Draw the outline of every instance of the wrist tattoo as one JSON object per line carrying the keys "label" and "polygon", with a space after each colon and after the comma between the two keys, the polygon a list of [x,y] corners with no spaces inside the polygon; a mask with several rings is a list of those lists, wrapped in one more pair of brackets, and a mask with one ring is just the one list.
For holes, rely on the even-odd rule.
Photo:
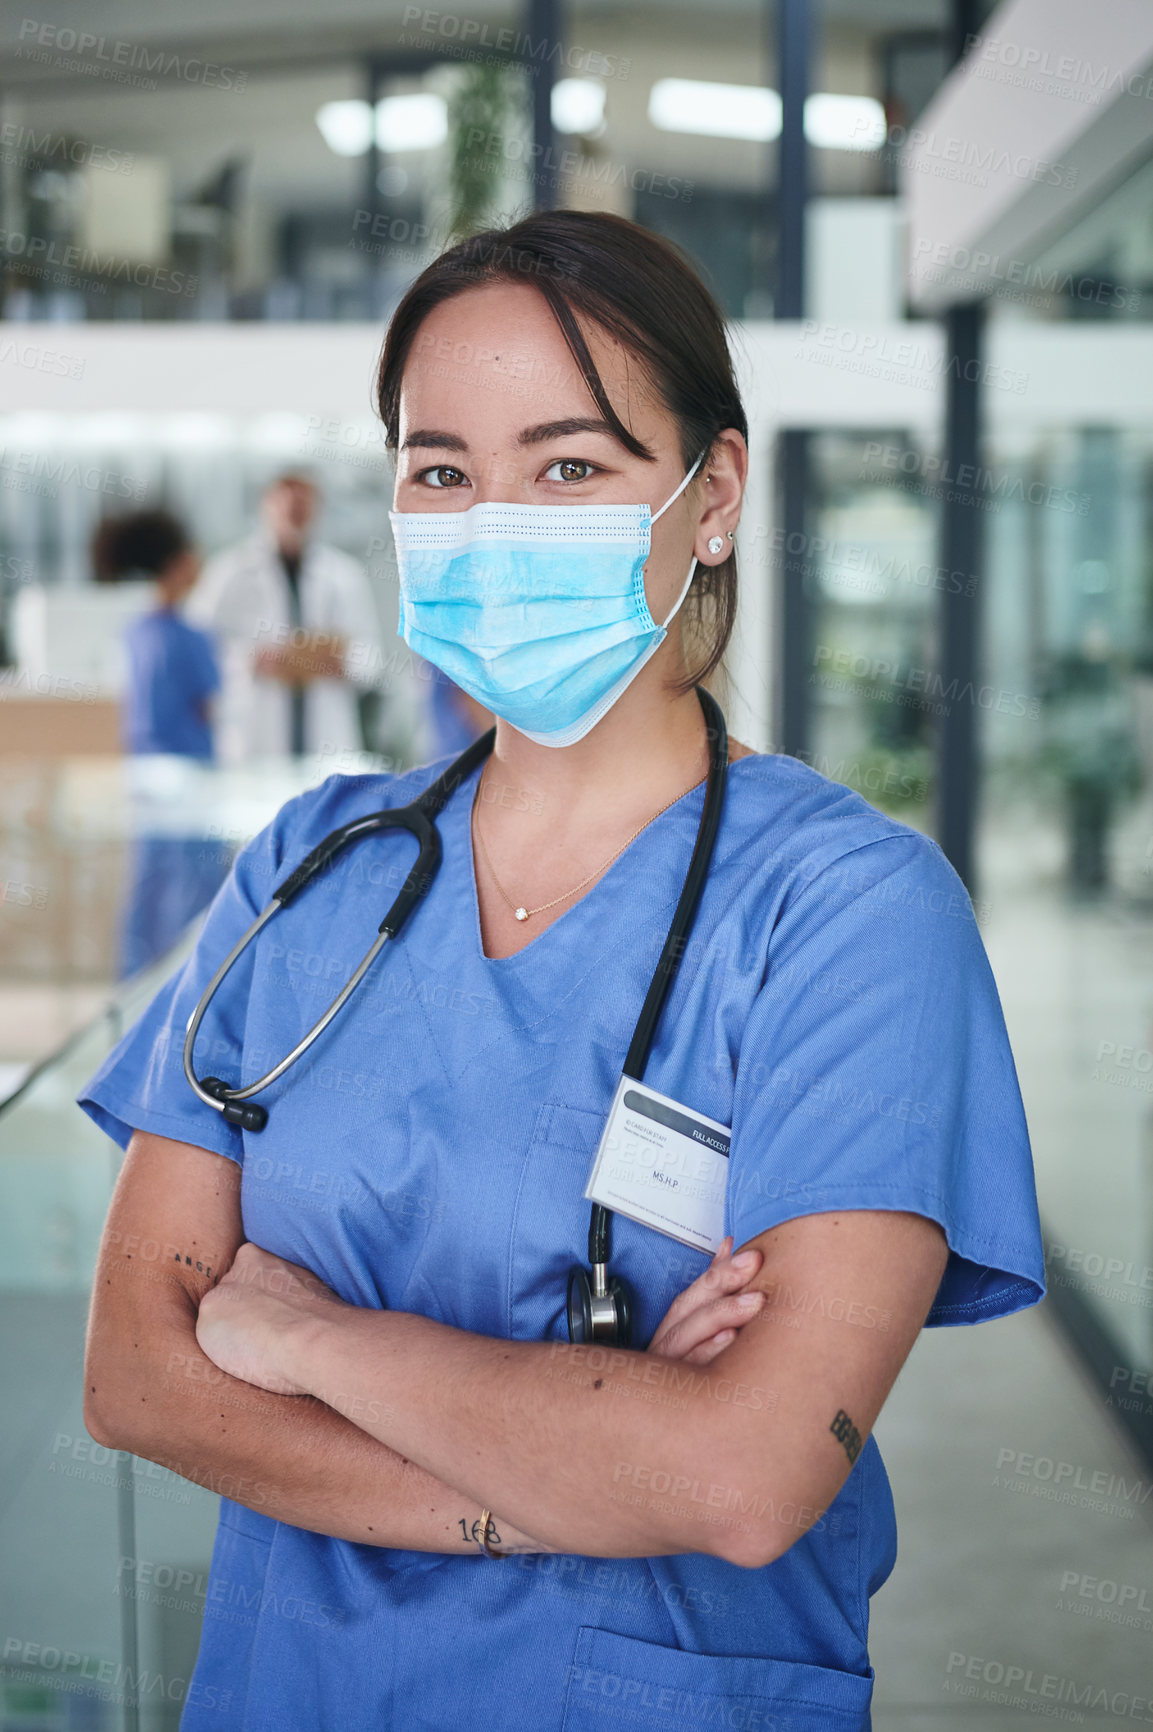
{"label": "wrist tattoo", "polygon": [[855,1463],[863,1444],[863,1440],[860,1433],[844,1410],[839,1408],[829,1429],[842,1444],[851,1463]]}
{"label": "wrist tattoo", "polygon": [[[467,1523],[465,1518],[458,1518],[458,1524],[462,1529],[462,1537],[465,1543],[471,1542],[479,1544],[481,1540],[481,1523],[479,1517],[472,1521],[471,1525]],[[491,1545],[498,1546],[501,1542],[501,1537],[496,1529],[495,1521],[490,1517],[488,1528],[488,1540]]]}

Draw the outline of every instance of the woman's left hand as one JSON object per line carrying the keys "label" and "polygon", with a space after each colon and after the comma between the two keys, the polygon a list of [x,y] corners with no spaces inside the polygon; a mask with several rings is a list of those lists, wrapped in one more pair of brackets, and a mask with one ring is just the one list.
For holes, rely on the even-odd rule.
{"label": "woman's left hand", "polygon": [[707,1269],[673,1301],[646,1350],[672,1360],[707,1366],[736,1339],[741,1329],[760,1314],[766,1302],[763,1291],[744,1292],[748,1283],[760,1269],[764,1258],[760,1250],[749,1248],[734,1256],[733,1236],[726,1236]]}
{"label": "woman's left hand", "polygon": [[229,1270],[200,1302],[196,1329],[197,1341],[208,1358],[227,1374],[271,1392],[292,1395],[309,1393],[291,1377],[292,1344],[311,1322],[331,1320],[335,1311],[350,1309],[313,1273],[247,1242],[241,1245]]}

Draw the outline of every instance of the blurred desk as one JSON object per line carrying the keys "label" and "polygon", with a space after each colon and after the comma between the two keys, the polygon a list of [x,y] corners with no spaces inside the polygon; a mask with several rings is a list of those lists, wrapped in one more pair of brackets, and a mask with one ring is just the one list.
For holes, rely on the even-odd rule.
{"label": "blurred desk", "polygon": [[3,757],[44,758],[117,754],[120,750],[120,710],[118,702],[104,697],[76,695],[47,696],[25,695],[19,686],[0,686],[0,753]]}
{"label": "blurred desk", "polygon": [[[175,757],[123,757],[104,750],[55,756],[0,750],[0,1059],[39,1058],[92,1017],[117,979],[155,961],[209,901],[237,849],[268,822],[284,802],[334,773],[385,773],[385,761],[365,753],[265,761],[226,770]],[[21,705],[0,702],[0,723]],[[73,704],[74,711],[98,708]]]}

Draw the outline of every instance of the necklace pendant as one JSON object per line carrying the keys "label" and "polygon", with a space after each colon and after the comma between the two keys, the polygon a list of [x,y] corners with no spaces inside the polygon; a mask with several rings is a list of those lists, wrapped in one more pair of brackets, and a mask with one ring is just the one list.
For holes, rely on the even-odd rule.
{"label": "necklace pendant", "polygon": [[524,921],[529,917],[528,910],[523,907],[518,907],[514,910],[515,918],[519,921]]}

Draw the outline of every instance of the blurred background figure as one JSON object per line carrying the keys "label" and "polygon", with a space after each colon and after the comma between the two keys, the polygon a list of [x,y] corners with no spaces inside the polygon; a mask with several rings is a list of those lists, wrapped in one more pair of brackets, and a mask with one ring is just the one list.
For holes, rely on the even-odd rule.
{"label": "blurred background figure", "polygon": [[278,474],[263,494],[260,533],[209,560],[190,611],[217,638],[224,666],[217,741],[222,761],[234,764],[261,757],[357,751],[365,744],[358,695],[373,689],[379,650],[376,616],[364,570],[355,559],[310,537],[320,501],[316,483],[304,473]]}
{"label": "blurred background figure", "polygon": [[[101,522],[94,534],[92,548],[93,575],[102,583],[153,579],[156,606],[131,622],[124,633],[128,673],[122,699],[122,727],[125,749],[141,759],[161,755],[210,763],[214,755],[210,706],[221,682],[211,637],[186,621],[178,610],[197,582],[200,558],[184,526],[170,513],[154,508]],[[150,777],[146,764],[133,787],[137,822],[130,846],[126,888],[120,916],[119,975],[127,979],[165,954],[211,899],[228,871],[231,851],[200,836],[156,830],[156,807],[148,798]]]}
{"label": "blurred background figure", "polygon": [[123,732],[126,750],[133,753],[168,753],[211,761],[214,754],[209,705],[221,685],[216,656],[210,636],[187,622],[178,610],[196,583],[200,566],[199,556],[181,523],[167,511],[156,508],[102,521],[94,534],[92,549],[93,574],[100,583],[153,579],[156,606],[132,622],[124,633],[129,672],[122,700]]}

